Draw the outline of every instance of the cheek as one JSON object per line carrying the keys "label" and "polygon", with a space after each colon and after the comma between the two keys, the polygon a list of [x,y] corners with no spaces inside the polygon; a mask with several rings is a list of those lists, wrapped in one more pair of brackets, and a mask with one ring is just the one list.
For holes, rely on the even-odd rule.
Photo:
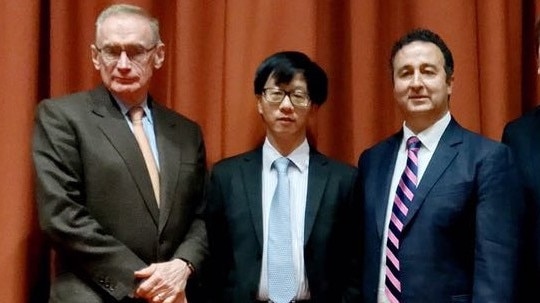
{"label": "cheek", "polygon": [[394,95],[398,96],[408,92],[408,87],[407,83],[397,80],[394,84]]}

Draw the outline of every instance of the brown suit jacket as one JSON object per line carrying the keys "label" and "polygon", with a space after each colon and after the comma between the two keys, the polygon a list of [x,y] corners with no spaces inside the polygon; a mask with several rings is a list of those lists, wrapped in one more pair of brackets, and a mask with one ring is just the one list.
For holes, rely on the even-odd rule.
{"label": "brown suit jacket", "polygon": [[103,86],[90,91],[78,93],[53,100],[44,100],[38,105],[33,141],[33,158],[36,172],[37,200],[40,224],[56,252],[56,271],[51,287],[51,302],[117,302],[132,294],[138,282],[134,277],[134,271],[153,263],[178,258],[187,259],[198,269],[207,253],[206,232],[202,219],[204,185],[206,173],[204,144],[200,128],[197,124],[171,110],[165,108],[148,99],[152,111],[160,164],[161,208],[157,206],[142,154],[128,125],[109,92]]}

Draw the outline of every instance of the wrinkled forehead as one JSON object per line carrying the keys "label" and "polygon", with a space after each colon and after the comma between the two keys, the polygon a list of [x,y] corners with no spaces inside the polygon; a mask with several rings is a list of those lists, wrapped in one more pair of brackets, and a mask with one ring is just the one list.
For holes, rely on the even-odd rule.
{"label": "wrinkled forehead", "polygon": [[131,14],[117,14],[107,17],[96,29],[96,43],[99,45],[137,45],[150,46],[154,41],[154,39],[150,24],[148,20],[142,16]]}

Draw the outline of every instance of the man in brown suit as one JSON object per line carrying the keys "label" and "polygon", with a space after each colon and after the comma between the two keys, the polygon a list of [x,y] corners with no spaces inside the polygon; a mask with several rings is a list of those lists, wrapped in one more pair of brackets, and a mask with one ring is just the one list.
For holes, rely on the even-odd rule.
{"label": "man in brown suit", "polygon": [[[166,303],[187,302],[186,291],[190,302],[196,301],[190,292],[202,262],[207,253],[206,232],[201,216],[203,209],[203,192],[206,170],[204,145],[200,127],[195,123],[155,102],[148,93],[149,84],[154,70],[162,66],[164,59],[164,45],[160,40],[158,22],[139,7],[127,5],[113,5],[102,12],[96,21],[96,41],[91,47],[93,64],[100,73],[104,85],[90,91],[80,92],[53,100],[44,100],[38,105],[33,143],[33,158],[36,172],[37,198],[40,224],[56,251],[55,276],[51,283],[50,302],[162,302]],[[135,123],[129,119],[134,107],[143,112],[141,132],[146,139],[147,155],[135,136]]]}

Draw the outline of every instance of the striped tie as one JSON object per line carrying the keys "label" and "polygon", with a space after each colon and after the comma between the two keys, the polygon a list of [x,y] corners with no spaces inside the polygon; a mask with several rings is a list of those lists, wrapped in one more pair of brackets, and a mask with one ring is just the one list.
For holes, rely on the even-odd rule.
{"label": "striped tie", "polygon": [[401,296],[400,265],[398,254],[401,237],[401,233],[403,228],[403,223],[406,217],[417,187],[418,160],[417,156],[421,143],[417,137],[413,136],[407,140],[407,161],[405,169],[401,177],[397,188],[389,224],[388,233],[388,237],[386,247],[386,266],[385,293],[388,299],[392,303],[401,303]]}

